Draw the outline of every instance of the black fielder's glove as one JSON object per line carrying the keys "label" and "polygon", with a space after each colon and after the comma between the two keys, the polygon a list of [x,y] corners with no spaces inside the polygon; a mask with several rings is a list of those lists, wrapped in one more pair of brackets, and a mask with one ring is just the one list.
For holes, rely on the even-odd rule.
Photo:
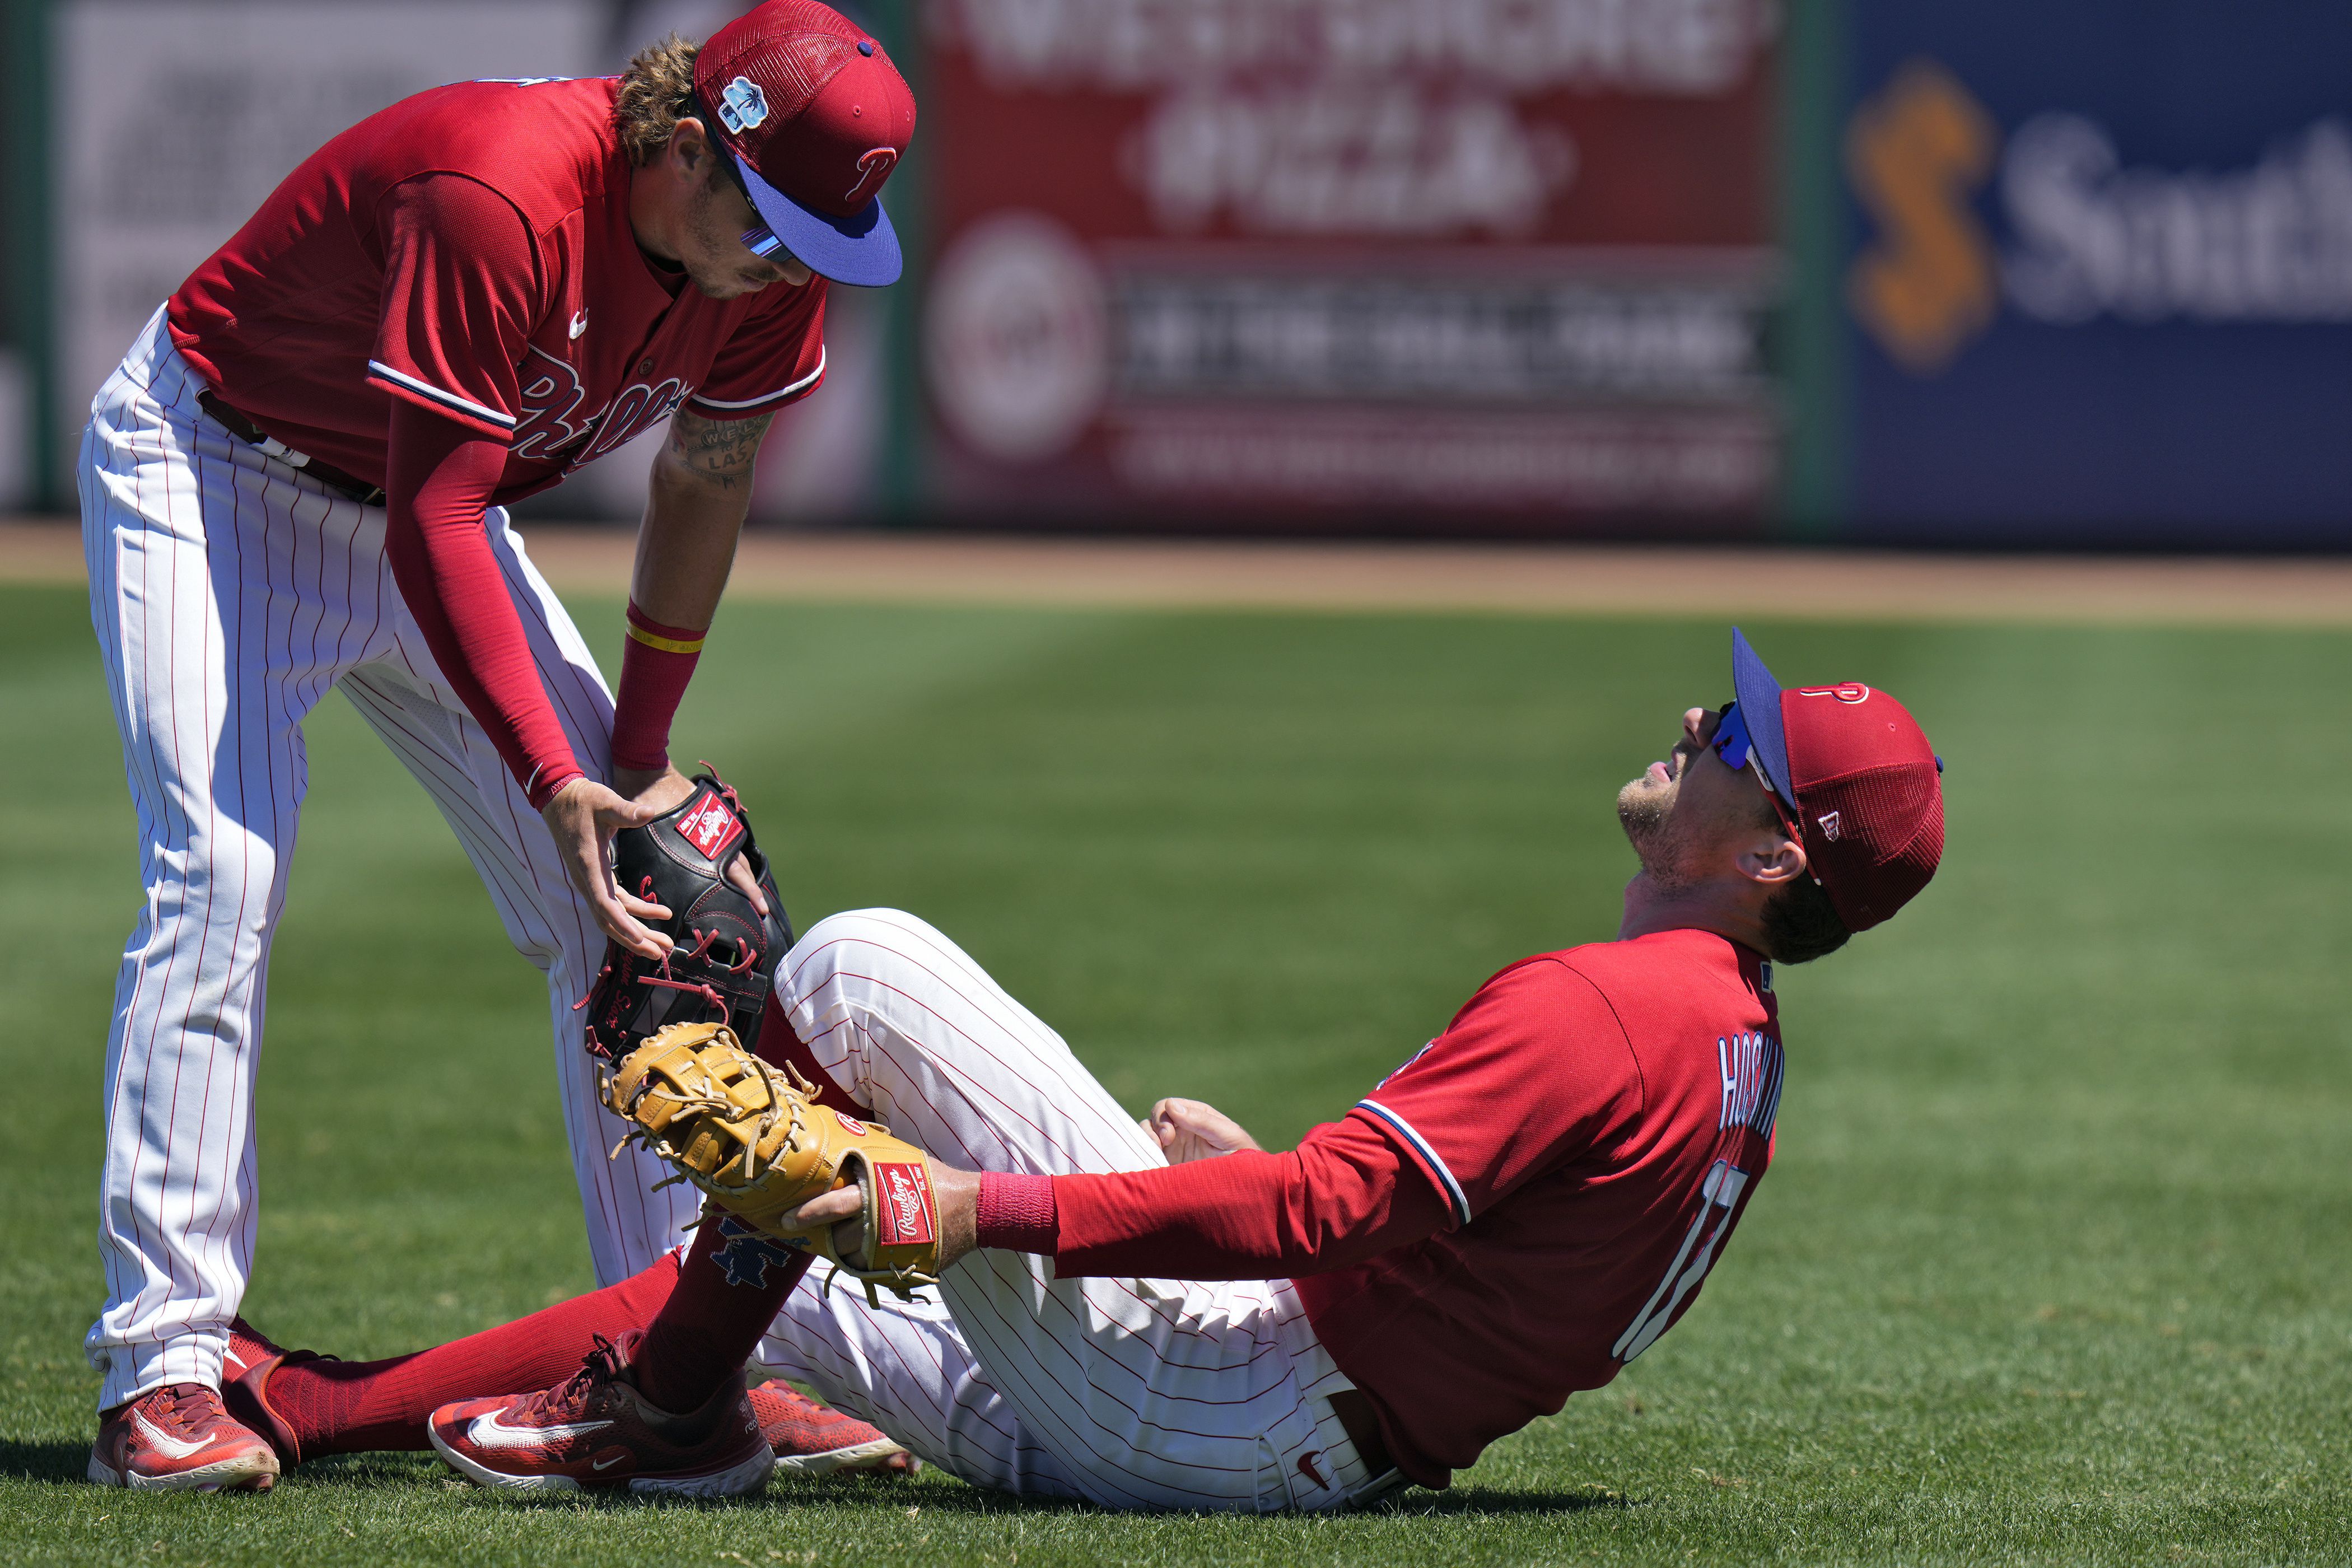
{"label": "black fielder's glove", "polygon": [[[614,875],[623,889],[670,910],[667,921],[645,921],[676,943],[667,959],[648,959],[608,942],[604,966],[587,999],[586,1044],[597,1055],[616,1061],[667,1025],[704,1022],[726,1025],[749,1050],[756,1050],[775,963],[795,940],[767,860],[758,848],[736,793],[711,771],[696,775],[694,793],[665,816],[614,835]],[[725,875],[739,858],[749,867],[766,898],[770,912],[765,918]]]}

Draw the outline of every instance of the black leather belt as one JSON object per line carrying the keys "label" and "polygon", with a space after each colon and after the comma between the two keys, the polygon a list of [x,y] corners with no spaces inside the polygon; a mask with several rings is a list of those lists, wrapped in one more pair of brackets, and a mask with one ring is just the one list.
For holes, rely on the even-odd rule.
{"label": "black leather belt", "polygon": [[1362,1392],[1352,1388],[1334,1393],[1328,1396],[1334,1414],[1353,1444],[1368,1477],[1377,1479],[1394,1468],[1384,1444],[1371,1402]]}
{"label": "black leather belt", "polygon": [[199,395],[198,401],[206,415],[236,437],[341,495],[364,505],[383,505],[384,489],[289,447],[265,434],[241,413],[208,391]]}

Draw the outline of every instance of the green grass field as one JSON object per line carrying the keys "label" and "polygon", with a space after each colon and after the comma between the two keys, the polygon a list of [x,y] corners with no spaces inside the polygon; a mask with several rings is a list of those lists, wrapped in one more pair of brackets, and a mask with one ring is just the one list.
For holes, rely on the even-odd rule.
{"label": "green grass field", "polygon": [[[1140,1518],[1007,1501],[930,1472],[910,1484],[783,1485],[738,1506],[519,1506],[457,1485],[425,1456],[322,1462],[264,1497],[133,1496],[81,1484],[95,1384],[78,1345],[101,1294],[92,1240],[102,1047],[113,969],[137,901],[132,833],[99,662],[79,593],[0,589],[0,777],[11,1105],[0,1147],[0,1561],[1055,1564],[1059,1563],[2342,1563],[2352,1559],[2345,1433],[2352,1371],[2352,1072],[2346,1071],[2352,752],[2342,689],[2352,637],[2320,634],[1748,624],[1783,677],[1883,684],[1912,706],[1948,760],[1949,847],[1939,881],[1899,921],[1780,982],[1790,1062],[1777,1163],[1688,1320],[1616,1383],[1499,1445],[1450,1492],[1341,1520]],[[1670,744],[1682,709],[1729,695],[1721,624],[1514,618],[1102,613],[743,605],[730,608],[677,727],[679,751],[718,758],[745,789],[800,923],[840,907],[896,903],[936,921],[1051,1023],[1131,1108],[1172,1092],[1215,1099],[1273,1143],[1338,1114],[1508,960],[1611,933],[1630,860],[1610,811],[1614,786]],[[247,1310],[279,1338],[349,1355],[380,1355],[478,1330],[591,1283],[553,1099],[539,989],[425,798],[334,696],[309,725],[312,792],[278,956],[261,1095],[262,1238]],[[616,646],[617,605],[581,603],[593,642]]]}

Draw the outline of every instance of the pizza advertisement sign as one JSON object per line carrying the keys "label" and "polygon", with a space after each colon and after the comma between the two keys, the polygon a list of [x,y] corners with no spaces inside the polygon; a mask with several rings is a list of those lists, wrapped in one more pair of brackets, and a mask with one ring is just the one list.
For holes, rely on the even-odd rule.
{"label": "pizza advertisement sign", "polygon": [[1634,516],[1719,530],[1759,526],[1778,485],[1780,416],[1765,363],[1764,323],[1778,291],[1769,162],[1777,7],[1769,0],[930,0],[924,15],[930,208],[920,328],[933,502],[950,514],[1118,523],[1354,527],[1385,515],[1410,528],[1545,531]]}

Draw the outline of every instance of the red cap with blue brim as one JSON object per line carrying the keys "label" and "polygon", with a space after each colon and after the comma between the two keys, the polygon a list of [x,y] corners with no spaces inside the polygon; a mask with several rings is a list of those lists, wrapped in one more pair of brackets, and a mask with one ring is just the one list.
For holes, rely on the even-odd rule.
{"label": "red cap with blue brim", "polygon": [[1909,711],[1887,693],[1856,683],[1783,689],[1737,627],[1732,652],[1735,694],[1759,764],[1800,826],[1810,866],[1848,931],[1858,931],[1885,921],[1927,884],[1939,864],[1944,837],[1941,763]]}
{"label": "red cap with blue brim", "polygon": [[694,89],[708,132],[733,166],[765,227],[743,237],[755,252],[773,258],[787,252],[819,275],[842,283],[877,287],[895,281],[903,270],[900,247],[877,195],[907,149],[917,115],[912,93],[878,43],[856,24],[815,0],[768,0],[712,36],[696,58]]}

